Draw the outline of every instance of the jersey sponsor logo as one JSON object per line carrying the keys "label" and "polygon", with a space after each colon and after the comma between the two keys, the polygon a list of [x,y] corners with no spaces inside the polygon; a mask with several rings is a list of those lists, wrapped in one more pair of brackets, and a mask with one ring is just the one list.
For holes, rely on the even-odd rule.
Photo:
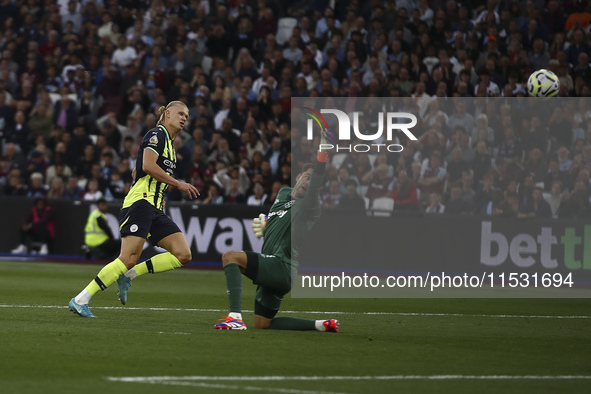
{"label": "jersey sponsor logo", "polygon": [[277,217],[281,218],[289,211],[285,210],[281,210],[277,211],[269,213],[268,218],[269,219],[270,219],[274,216],[279,216]]}
{"label": "jersey sponsor logo", "polygon": [[138,228],[137,224],[134,224],[130,226],[130,231],[134,233],[137,232]]}
{"label": "jersey sponsor logo", "polygon": [[154,134],[149,140],[149,144],[152,145],[157,145],[158,143],[158,139],[156,133],[154,133]]}
{"label": "jersey sponsor logo", "polygon": [[164,163],[164,165],[173,169],[177,168],[176,167],[176,164],[173,162],[167,159],[165,159],[163,163]]}

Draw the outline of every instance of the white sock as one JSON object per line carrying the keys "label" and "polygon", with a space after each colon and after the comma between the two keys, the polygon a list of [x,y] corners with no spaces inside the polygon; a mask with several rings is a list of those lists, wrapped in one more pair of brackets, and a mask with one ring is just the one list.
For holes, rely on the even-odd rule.
{"label": "white sock", "polygon": [[75,298],[75,302],[82,305],[84,304],[88,304],[92,296],[86,289],[83,289]]}
{"label": "white sock", "polygon": [[133,267],[125,273],[124,272],[124,276],[130,279],[133,279],[137,277],[138,276],[136,272],[134,267]]}
{"label": "white sock", "polygon": [[231,312],[227,315],[233,318],[234,319],[242,320],[242,316],[241,313],[233,312]]}
{"label": "white sock", "polygon": [[323,322],[326,320],[315,320],[315,329],[318,331],[325,332],[326,330],[326,329],[323,324]]}

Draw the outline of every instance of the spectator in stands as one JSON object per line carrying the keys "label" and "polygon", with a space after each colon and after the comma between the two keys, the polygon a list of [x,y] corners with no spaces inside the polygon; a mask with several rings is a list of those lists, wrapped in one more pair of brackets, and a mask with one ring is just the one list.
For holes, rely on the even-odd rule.
{"label": "spectator in stands", "polygon": [[235,159],[233,152],[229,150],[229,145],[227,139],[220,137],[214,141],[212,138],[212,144],[210,144],[210,148],[214,147],[210,154],[206,160],[208,162],[215,161],[219,161],[223,162],[226,166],[230,166],[234,163]]}
{"label": "spectator in stands", "polygon": [[77,124],[78,119],[77,114],[76,105],[67,95],[63,94],[60,100],[55,103],[53,121],[54,125],[58,126],[67,131],[72,133]]}
{"label": "spectator in stands", "polygon": [[340,191],[343,195],[347,194],[347,188],[346,184],[349,179],[354,180],[358,187],[360,184],[359,180],[354,175],[350,175],[349,170],[345,167],[341,167],[338,171],[338,178]]}
{"label": "spectator in stands", "polygon": [[552,216],[553,218],[557,218],[561,208],[561,205],[564,194],[563,193],[563,187],[561,181],[557,180],[552,182],[551,193],[544,193],[544,200],[550,205]]}
{"label": "spectator in stands", "polygon": [[430,193],[437,193],[441,194],[443,191],[444,183],[447,173],[445,169],[441,164],[441,159],[439,154],[432,154],[429,161],[429,167],[421,171],[420,177],[417,182],[421,191],[422,199],[426,202]]}
{"label": "spectator in stands", "polygon": [[118,49],[113,52],[111,59],[111,63],[116,66],[123,68],[127,67],[131,63],[138,57],[136,50],[132,47],[128,45],[127,38],[122,34],[117,40],[118,45]]}
{"label": "spectator in stands", "polygon": [[8,196],[23,196],[23,197],[27,195],[27,186],[23,182],[21,176],[21,171],[17,168],[13,168],[10,172],[8,176],[8,182],[4,188],[4,193]]}
{"label": "spectator in stands", "polygon": [[240,184],[238,179],[230,179],[229,184],[227,191],[224,196],[224,202],[228,204],[242,204],[246,202],[246,198],[244,194],[239,191]]}
{"label": "spectator in stands", "polygon": [[64,194],[64,198],[74,200],[80,200],[83,194],[83,190],[82,188],[78,186],[78,178],[74,176],[70,176],[68,179],[67,184],[65,188]]}
{"label": "spectator in stands", "polygon": [[451,184],[455,184],[459,182],[464,171],[470,171],[470,165],[464,159],[462,153],[462,149],[458,146],[452,150],[451,157],[448,156],[448,163],[446,169],[447,174],[446,177],[446,181]]}
{"label": "spectator in stands", "polygon": [[48,191],[48,187],[44,184],[43,179],[43,175],[38,172],[33,172],[30,176],[30,184],[27,191],[26,196],[29,198],[46,198]]}
{"label": "spectator in stands", "polygon": [[428,203],[425,209],[425,213],[432,214],[443,214],[445,210],[445,206],[441,203],[441,195],[438,193],[430,193],[428,197]]}
{"label": "spectator in stands", "polygon": [[523,179],[523,182],[519,184],[518,194],[519,196],[519,205],[520,209],[524,207],[533,205],[533,193],[535,185],[534,180],[532,176],[527,173]]}
{"label": "spectator in stands", "polygon": [[265,202],[268,197],[265,191],[262,183],[258,182],[255,182],[253,188],[253,194],[248,197],[246,203],[250,206],[262,206]]}
{"label": "spectator in stands", "polygon": [[590,54],[590,46],[585,40],[586,35],[583,29],[579,27],[580,28],[575,28],[574,32],[572,36],[573,40],[571,44],[568,49],[567,56],[567,60],[569,64],[573,65],[578,63],[578,58],[581,53]]}
{"label": "spectator in stands", "polygon": [[492,201],[495,193],[498,189],[494,187],[494,178],[492,174],[486,174],[483,178],[483,182],[482,184],[475,193],[473,201],[474,212],[478,214],[484,214],[488,203]]}
{"label": "spectator in stands", "polygon": [[337,180],[330,180],[328,191],[322,195],[321,200],[323,206],[330,208],[338,207],[342,196],[340,192],[339,183]]}
{"label": "spectator in stands", "polygon": [[20,244],[17,248],[12,250],[11,253],[16,254],[23,254],[30,250],[34,247],[39,249],[39,255],[47,255],[49,251],[49,244],[55,237],[55,226],[52,211],[44,197],[37,197],[33,207],[28,215],[25,219],[21,229]]}
{"label": "spectator in stands", "polygon": [[589,202],[589,195],[584,183],[580,181],[575,182],[573,191],[571,194],[565,193],[561,202],[561,208],[559,214],[560,217],[572,218],[587,217],[591,212],[591,206]]}
{"label": "spectator in stands", "polygon": [[83,198],[86,201],[97,201],[102,198],[104,198],[104,194],[103,193],[99,188],[99,181],[95,178],[91,178],[93,179],[88,180],[86,193],[85,191]]}
{"label": "spectator in stands", "polygon": [[554,107],[552,115],[549,121],[549,135],[552,146],[551,150],[555,150],[561,147],[570,147],[572,143],[572,124],[566,119],[564,117],[563,109],[560,107]]}
{"label": "spectator in stands", "polygon": [[545,44],[543,39],[539,37],[534,40],[532,49],[529,53],[529,61],[532,66],[534,70],[544,69],[548,67],[550,60],[550,55],[546,49]]}
{"label": "spectator in stands", "polygon": [[49,188],[48,190],[47,197],[51,199],[63,198],[65,189],[64,186],[64,182],[62,178],[58,176],[59,177],[54,177],[49,184]]}
{"label": "spectator in stands", "polygon": [[492,211],[493,216],[497,216],[507,218],[517,218],[519,213],[518,204],[518,197],[516,193],[512,192],[509,192],[504,199],[504,200],[500,206],[494,208],[493,213]]}
{"label": "spectator in stands", "polygon": [[215,183],[211,182],[208,187],[207,196],[203,199],[202,203],[205,204],[217,205],[222,204],[224,203],[224,199],[223,195],[220,194],[220,190],[219,186]]}
{"label": "spectator in stands", "polygon": [[366,175],[362,178],[362,182],[368,185],[367,191],[365,196],[370,199],[370,205],[377,198],[389,196],[391,190],[391,186],[393,179],[389,174],[389,169],[387,164],[379,164],[376,168],[366,173]]}
{"label": "spectator in stands", "polygon": [[26,122],[24,111],[17,111],[14,115],[14,120],[8,124],[10,125],[3,130],[3,137],[6,142],[11,142],[19,146],[24,154],[28,153],[33,144],[34,136],[29,126]]}
{"label": "spectator in stands", "polygon": [[288,42],[288,47],[283,50],[283,57],[288,60],[292,62],[296,67],[301,60],[302,60],[303,54],[302,50],[298,46],[298,38],[291,36]]}
{"label": "spectator in stands", "polygon": [[345,181],[346,193],[342,196],[339,202],[339,208],[354,212],[360,213],[365,212],[366,207],[364,199],[357,192],[358,183],[353,179],[349,179]]}
{"label": "spectator in stands", "polygon": [[31,112],[28,124],[35,137],[42,136],[46,141],[50,137],[52,128],[53,120],[53,113],[54,107],[45,103],[41,102],[34,107]]}
{"label": "spectator in stands", "polygon": [[532,194],[532,198],[531,202],[521,207],[520,208],[517,217],[520,218],[536,217],[541,218],[548,218],[552,217],[552,210],[549,203],[543,199],[543,189],[539,187],[534,187]]}
{"label": "spectator in stands", "polygon": [[409,211],[417,211],[421,208],[417,193],[417,185],[415,181],[409,177],[406,170],[403,168],[397,172],[397,180],[393,186],[390,196],[395,202],[394,209],[398,211],[400,210]]}
{"label": "spectator in stands", "polygon": [[279,172],[280,165],[284,159],[281,153],[281,139],[278,137],[273,137],[268,147],[264,157],[268,160],[271,166],[271,172],[274,174],[278,174]]}
{"label": "spectator in stands", "polygon": [[557,152],[558,163],[559,167],[559,171],[563,173],[568,173],[573,163],[569,156],[570,152],[569,151],[566,147],[560,147]]}
{"label": "spectator in stands", "polygon": [[543,155],[539,148],[535,148],[530,151],[528,155],[528,159],[525,164],[524,168],[525,172],[529,174],[533,177],[534,183],[543,182],[545,177],[547,173],[548,166],[546,162],[543,158]]}
{"label": "spectator in stands", "polygon": [[449,201],[445,205],[445,214],[467,214],[471,213],[471,207],[469,203],[464,199],[462,199],[462,190],[461,186],[456,184],[450,187],[450,197]]}

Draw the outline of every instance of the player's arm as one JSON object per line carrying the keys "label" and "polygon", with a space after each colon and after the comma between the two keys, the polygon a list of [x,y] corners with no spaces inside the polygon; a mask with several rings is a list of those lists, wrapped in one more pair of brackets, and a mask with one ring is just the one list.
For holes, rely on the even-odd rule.
{"label": "player's arm", "polygon": [[322,147],[333,146],[327,142],[330,137],[328,130],[324,129],[322,132],[322,136],[319,151],[317,155],[317,161],[312,172],[308,189],[304,198],[304,206],[307,208],[320,208],[320,192],[323,186],[328,158],[328,151],[330,150]]}
{"label": "player's arm", "polygon": [[104,218],[103,217],[99,217],[98,219],[97,217],[97,223],[100,228],[108,235],[110,239],[114,239],[113,233],[112,232],[108,224]]}
{"label": "player's arm", "polygon": [[320,192],[323,186],[326,169],[327,161],[326,163],[327,157],[321,157],[328,154],[318,153],[317,160],[311,175],[310,181],[306,195],[304,198],[310,197],[317,200],[320,196]]}
{"label": "player's arm", "polygon": [[144,151],[142,164],[144,172],[161,182],[168,184],[169,186],[178,188],[179,190],[188,194],[190,198],[196,198],[200,194],[196,188],[192,185],[178,180],[168,174],[157,164],[158,154],[152,149],[148,147]]}

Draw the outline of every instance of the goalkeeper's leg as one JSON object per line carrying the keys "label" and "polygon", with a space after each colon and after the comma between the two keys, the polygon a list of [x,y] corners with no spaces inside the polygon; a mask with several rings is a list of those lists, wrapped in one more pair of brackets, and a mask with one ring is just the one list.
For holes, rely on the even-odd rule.
{"label": "goalkeeper's leg", "polygon": [[222,257],[222,262],[226,280],[227,291],[229,303],[229,314],[220,319],[221,323],[216,324],[213,328],[224,330],[246,330],[247,328],[242,320],[241,309],[242,285],[242,274],[246,272],[248,261],[246,253],[242,252],[225,252]]}
{"label": "goalkeeper's leg", "polygon": [[315,320],[292,317],[284,317],[286,316],[275,317],[278,311],[270,308],[265,307],[261,302],[257,301],[255,303],[255,309],[254,324],[255,328],[263,329],[286,330],[307,331],[338,332],[339,324],[338,320],[333,319],[323,320]]}

